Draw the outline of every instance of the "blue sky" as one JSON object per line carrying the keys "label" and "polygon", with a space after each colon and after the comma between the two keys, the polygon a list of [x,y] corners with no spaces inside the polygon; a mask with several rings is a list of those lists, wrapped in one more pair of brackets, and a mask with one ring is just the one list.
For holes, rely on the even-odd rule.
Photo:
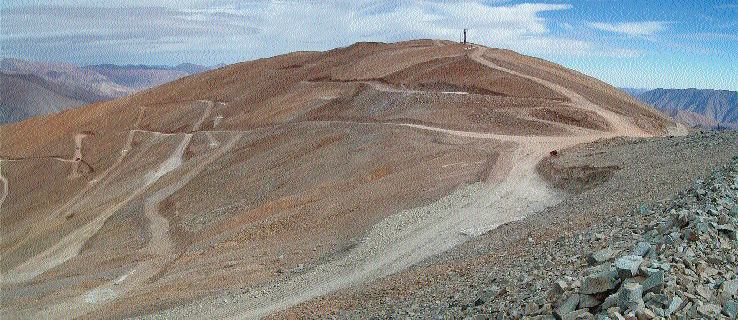
{"label": "blue sky", "polygon": [[239,62],[299,50],[325,50],[361,41],[396,41],[417,38],[435,38],[458,40],[461,28],[470,27],[470,40],[492,47],[500,47],[547,59],[596,77],[617,86],[647,88],[709,88],[738,90],[738,4],[734,1],[624,1],[602,0],[580,1],[413,1],[355,0],[296,1],[174,0],[108,0],[102,8],[99,1],[79,0],[40,1],[36,0],[10,0],[0,2],[0,42],[3,56],[36,60],[65,61],[81,65],[104,63],[129,64],[174,64],[190,62],[208,65]]}

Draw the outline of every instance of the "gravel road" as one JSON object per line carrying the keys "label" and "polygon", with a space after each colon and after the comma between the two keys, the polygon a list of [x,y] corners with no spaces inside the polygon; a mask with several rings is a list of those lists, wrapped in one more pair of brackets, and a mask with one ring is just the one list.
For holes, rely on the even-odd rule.
{"label": "gravel road", "polygon": [[[583,234],[591,234],[596,228],[607,238],[612,227],[627,222],[626,218],[642,205],[651,206],[666,202],[699,178],[707,176],[714,169],[728,163],[738,152],[738,131],[726,132],[700,132],[681,137],[649,138],[616,138],[603,140],[561,151],[558,156],[550,160],[548,168],[540,166],[544,177],[555,168],[566,177],[553,181],[572,193],[562,203],[522,220],[506,224],[474,240],[467,242],[448,252],[429,258],[408,270],[365,285],[344,290],[304,303],[284,312],[273,314],[273,318],[297,317],[340,318],[430,317],[484,313],[496,307],[517,310],[523,308],[520,302],[537,290],[546,290],[557,276],[563,275],[582,262],[575,256],[598,249],[597,241],[581,241]],[[476,301],[480,299],[498,302]]]}

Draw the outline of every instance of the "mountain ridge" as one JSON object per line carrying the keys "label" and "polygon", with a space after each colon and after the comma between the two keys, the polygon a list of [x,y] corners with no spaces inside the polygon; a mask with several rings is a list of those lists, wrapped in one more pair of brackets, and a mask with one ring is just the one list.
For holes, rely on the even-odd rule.
{"label": "mountain ridge", "polygon": [[[0,108],[0,119],[9,122],[16,122],[37,115],[39,112],[45,114],[59,112],[63,110],[84,104],[85,102],[77,100],[71,97],[58,94],[60,90],[56,84],[47,81],[35,75],[21,74],[8,74],[0,72],[0,106],[25,106],[27,107],[8,108],[4,107]],[[46,109],[41,109],[40,112],[30,111],[35,109],[29,106],[42,106]]]}
{"label": "mountain ridge", "polygon": [[[172,66],[127,65],[120,66],[109,64],[80,67],[69,63],[33,61],[11,58],[3,58],[0,62],[0,72],[4,75],[34,75],[36,83],[43,79],[43,86],[54,93],[45,92],[37,94],[44,95],[45,99],[34,99],[33,92],[28,90],[35,87],[31,86],[23,90],[7,91],[8,98],[3,101],[17,101],[17,104],[4,104],[0,105],[3,115],[9,115],[0,117],[0,123],[18,121],[31,117],[72,108],[91,103],[110,100],[123,96],[192,74],[209,70],[209,67],[192,64],[183,64]],[[15,96],[22,94],[27,96]]]}
{"label": "mountain ridge", "polygon": [[693,88],[683,89],[668,89],[660,88],[643,91],[635,91],[626,88],[634,97],[643,102],[656,107],[679,121],[691,126],[711,128],[726,127],[738,129],[738,92],[734,91],[717,89],[697,89]]}

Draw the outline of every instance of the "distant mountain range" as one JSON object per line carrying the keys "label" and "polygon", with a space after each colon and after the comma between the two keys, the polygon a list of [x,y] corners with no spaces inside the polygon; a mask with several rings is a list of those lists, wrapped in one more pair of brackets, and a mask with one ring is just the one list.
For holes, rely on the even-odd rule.
{"label": "distant mountain range", "polygon": [[619,88],[622,90],[632,96],[636,97],[641,94],[645,92],[649,91],[652,89],[642,88]]}
{"label": "distant mountain range", "polygon": [[622,88],[622,90],[643,102],[652,105],[671,116],[676,120],[691,126],[709,128],[724,127],[738,129],[738,92],[725,90],[697,89],[656,89],[650,90],[646,89]]}
{"label": "distant mountain range", "polygon": [[0,80],[2,84],[0,103],[0,123],[14,122],[38,115],[61,111],[70,108],[96,102],[110,100],[181,78],[193,74],[209,70],[220,66],[210,67],[187,63],[174,66],[125,65],[121,66],[109,64],[80,67],[67,63],[40,62],[9,58],[0,60]]}
{"label": "distant mountain range", "polygon": [[27,74],[12,74],[0,73],[0,123],[5,122],[13,122],[28,118],[40,114],[53,113],[85,104],[84,101],[79,100],[69,93],[65,93],[65,89],[55,84],[35,75]]}
{"label": "distant mountain range", "polygon": [[135,90],[140,90],[149,88],[157,85],[175,80],[185,76],[209,70],[212,69],[201,65],[191,64],[180,64],[176,66],[164,66],[158,65],[154,66],[144,65],[123,65],[123,66],[108,64],[87,66],[83,69],[94,71],[105,76],[112,81],[119,84]]}

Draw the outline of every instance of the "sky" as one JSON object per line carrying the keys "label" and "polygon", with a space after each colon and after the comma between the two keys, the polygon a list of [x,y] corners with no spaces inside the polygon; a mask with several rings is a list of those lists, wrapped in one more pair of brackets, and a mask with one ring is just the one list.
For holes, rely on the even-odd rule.
{"label": "sky", "polygon": [[469,41],[492,47],[504,48],[553,61],[620,87],[645,88],[704,88],[738,90],[738,3],[733,0],[666,1],[662,0],[463,1],[309,0],[300,1],[172,0],[108,0],[104,2],[89,0],[5,0],[0,2],[0,41],[2,56],[34,60],[71,62],[80,65],[109,63],[173,65],[186,62],[208,65],[246,61],[301,50],[327,50],[361,41],[391,42],[421,38],[459,40],[462,28],[469,28]]}

